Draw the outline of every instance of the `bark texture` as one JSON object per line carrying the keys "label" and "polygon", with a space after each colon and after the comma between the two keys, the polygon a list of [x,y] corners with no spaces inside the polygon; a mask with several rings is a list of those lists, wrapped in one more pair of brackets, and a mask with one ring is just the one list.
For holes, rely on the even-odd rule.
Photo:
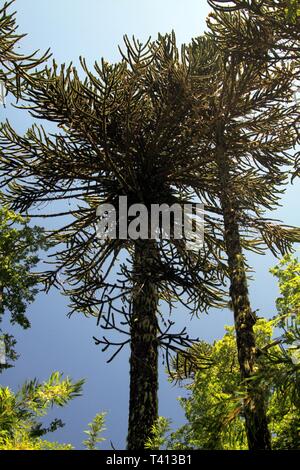
{"label": "bark texture", "polygon": [[216,157],[219,170],[220,188],[220,197],[224,221],[225,232],[224,237],[228,260],[230,283],[230,294],[234,315],[238,354],[241,376],[245,382],[249,399],[244,402],[244,413],[249,450],[271,450],[271,440],[266,413],[265,399],[261,392],[248,381],[255,371],[256,357],[256,342],[253,328],[256,322],[256,317],[251,308],[247,283],[247,277],[241,243],[239,227],[237,218],[239,209],[235,194],[230,172],[230,163],[226,154],[226,146],[223,127],[219,125],[216,135]]}
{"label": "bark texture", "polygon": [[136,242],[134,266],[134,282],[133,307],[131,329],[130,385],[129,422],[127,444],[128,450],[144,450],[146,441],[151,435],[152,427],[158,416],[158,344],[157,340],[158,332],[158,325],[157,314],[159,298],[157,288],[153,279],[154,275],[153,268],[155,257],[155,242],[148,240]]}

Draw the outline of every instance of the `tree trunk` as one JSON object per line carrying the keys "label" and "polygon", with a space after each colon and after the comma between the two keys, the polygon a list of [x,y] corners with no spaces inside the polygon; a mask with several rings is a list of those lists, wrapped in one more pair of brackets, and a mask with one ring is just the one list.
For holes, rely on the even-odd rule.
{"label": "tree trunk", "polygon": [[248,290],[246,273],[237,218],[238,212],[238,206],[231,182],[230,173],[230,163],[226,155],[226,149],[223,129],[221,125],[217,130],[216,139],[216,154],[219,171],[220,187],[220,195],[225,229],[224,238],[228,260],[230,283],[230,293],[234,315],[239,365],[242,378],[245,382],[249,399],[244,401],[244,413],[249,450],[271,450],[271,441],[266,413],[265,398],[260,390],[248,381],[255,371],[256,355],[256,342],[253,328],[256,322],[256,317],[251,308]]}
{"label": "tree trunk", "polygon": [[158,329],[157,311],[159,298],[157,288],[153,280],[154,271],[153,263],[155,259],[155,242],[148,240],[140,240],[136,242],[134,265],[134,281],[133,306],[131,328],[130,386],[129,419],[127,446],[129,450],[144,450],[147,439],[152,435],[151,429],[158,416],[158,345],[157,341]]}

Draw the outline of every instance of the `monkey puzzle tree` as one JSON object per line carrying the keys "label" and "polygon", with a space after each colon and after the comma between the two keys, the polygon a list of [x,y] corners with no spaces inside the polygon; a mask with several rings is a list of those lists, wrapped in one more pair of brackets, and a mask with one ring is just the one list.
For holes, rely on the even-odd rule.
{"label": "monkey puzzle tree", "polygon": [[[222,51],[212,39],[198,38],[189,49],[191,74],[197,81],[202,79],[202,86],[208,90],[205,107],[199,100],[199,121],[206,130],[206,137],[202,128],[199,132],[199,140],[204,153],[199,149],[199,161],[210,158],[213,163],[210,170],[215,180],[215,187],[205,194],[200,185],[194,184],[195,191],[208,202],[206,212],[218,215],[214,222],[214,243],[218,243],[227,256],[231,303],[234,314],[238,353],[241,375],[252,399],[245,401],[244,408],[249,449],[270,449],[270,436],[268,430],[264,398],[250,380],[255,371],[257,350],[253,328],[257,319],[250,305],[247,283],[247,269],[243,253],[244,248],[262,253],[267,246],[274,254],[284,253],[290,249],[293,241],[299,240],[299,230],[282,226],[262,217],[264,209],[275,209],[287,180],[288,170],[285,169],[294,163],[289,151],[295,144],[297,137],[297,121],[299,109],[293,101],[293,90],[294,74],[292,66],[273,67],[271,71],[265,62],[245,61],[239,52]],[[242,22],[242,17],[236,13],[236,23]],[[205,220],[213,225],[208,214]],[[197,135],[193,144],[197,145]]]}
{"label": "monkey puzzle tree", "polygon": [[[295,69],[295,81],[294,85],[295,99],[299,101],[300,57],[300,5],[299,0],[268,0],[263,2],[256,0],[245,0],[241,1],[235,0],[228,1],[218,0],[209,0],[209,4],[214,8],[214,12],[210,17],[208,24],[212,32],[213,37],[218,40],[219,45],[225,50],[237,51],[246,60],[257,60],[265,62],[272,66],[272,64],[280,64],[284,61],[289,62],[293,61],[293,65]],[[300,175],[300,153],[295,156],[294,168],[294,178]],[[235,11],[240,11],[240,20],[237,24]],[[300,135],[298,131],[297,143],[300,143]]]}
{"label": "monkey puzzle tree", "polygon": [[36,52],[27,56],[24,55],[17,52],[16,49],[20,41],[25,35],[17,34],[17,27],[14,13],[8,13],[9,7],[15,2],[13,1],[5,2],[0,8],[0,82],[4,83],[6,89],[15,95],[20,96],[22,89],[30,78],[30,73],[38,75],[38,72],[32,70],[42,64],[49,56],[48,50],[41,58],[37,57]]}
{"label": "monkey puzzle tree", "polygon": [[[262,219],[260,208],[272,208],[277,202],[285,176],[278,169],[290,161],[286,152],[294,141],[294,117],[292,108],[272,107],[271,103],[290,97],[290,71],[285,68],[269,76],[265,69],[224,56],[208,41],[196,41],[191,49],[180,56],[173,40],[160,38],[158,43],[143,47],[137,41],[132,45],[127,42],[127,52],[122,63],[112,66],[104,62],[96,67],[96,75],[92,74],[82,60],[87,78],[82,82],[72,67],[59,69],[55,66],[29,85],[26,96],[32,113],[35,117],[57,122],[64,132],[55,136],[47,136],[42,128],[34,127],[22,139],[8,124],[2,128],[2,175],[9,184],[8,173],[12,176],[7,196],[12,198],[14,208],[24,211],[43,202],[79,200],[81,204],[72,211],[52,215],[73,215],[75,220],[52,235],[55,242],[67,244],[57,255],[57,268],[46,276],[49,285],[62,285],[61,271],[65,274],[64,282],[74,286],[65,292],[72,297],[73,311],[80,310],[103,319],[105,329],[115,329],[131,336],[127,341],[114,344],[119,351],[126,343],[131,342],[131,374],[128,448],[143,448],[157,413],[157,363],[158,345],[176,350],[176,342],[184,346],[188,344],[185,334],[173,335],[161,329],[157,316],[160,298],[172,306],[175,300],[194,304],[193,311],[217,304],[220,296],[217,289],[225,271],[230,278],[232,301],[236,322],[240,365],[243,379],[249,379],[255,366],[255,345],[253,331],[255,316],[250,308],[242,248],[260,250],[258,245],[263,242],[271,249],[285,252],[297,237],[297,232]],[[129,204],[184,204],[195,194],[208,203],[207,207],[205,247],[200,256],[186,252],[185,241],[129,240],[97,240],[94,229],[96,208],[103,203],[117,204],[119,196],[127,196]],[[256,390],[251,390],[251,406],[245,404],[249,444],[249,448],[268,448],[269,440],[263,401]],[[124,247],[129,252],[132,263],[123,263],[117,283],[109,278]],[[286,122],[276,138],[275,129],[285,118]],[[105,338],[97,342],[107,348],[113,344]],[[225,251],[228,258],[228,267],[222,260]]]}
{"label": "monkey puzzle tree", "polygon": [[[300,23],[300,5],[299,0],[267,0],[263,1],[257,0],[208,0],[209,4],[214,10],[207,24],[212,25],[215,20],[222,29],[222,41],[234,49],[237,49],[249,56],[256,57],[266,54],[269,60],[273,62],[282,59],[299,59]],[[236,23],[236,17],[233,13],[237,11],[241,13],[243,21]]]}
{"label": "monkey puzzle tree", "polygon": [[[71,310],[97,316],[104,329],[125,333],[127,340],[117,343],[105,338],[96,341],[106,349],[113,346],[117,348],[112,357],[127,344],[131,345],[130,368],[130,394],[128,449],[143,449],[157,416],[158,362],[158,347],[165,347],[167,359],[169,351],[190,345],[190,340],[184,329],[180,334],[170,333],[171,322],[164,326],[160,321],[162,302],[172,308],[177,300],[195,313],[220,303],[222,296],[220,289],[223,279],[216,253],[212,256],[208,245],[200,253],[187,250],[186,239],[133,239],[120,236],[98,240],[95,229],[97,208],[104,204],[112,204],[118,214],[118,199],[127,196],[128,207],[142,203],[148,210],[154,204],[172,206],[175,202],[181,207],[190,200],[190,187],[194,177],[198,148],[192,149],[193,130],[185,127],[190,118],[191,109],[188,68],[179,57],[174,38],[169,36],[143,46],[135,39],[132,44],[126,39],[126,50],[120,63],[111,65],[104,61],[95,65],[95,73],[91,72],[82,58],[81,62],[87,78],[81,81],[75,68],[62,66],[60,71],[56,64],[28,85],[25,98],[33,116],[55,122],[62,128],[63,132],[48,136],[42,127],[33,126],[24,137],[18,136],[8,123],[2,126],[1,139],[1,176],[7,183],[5,200],[14,208],[24,212],[44,202],[53,204],[55,212],[44,216],[72,216],[72,220],[53,231],[50,240],[59,246],[56,256],[56,267],[44,275],[48,287],[52,285],[61,286],[71,298]],[[55,201],[74,201],[73,210],[56,210]],[[210,184],[210,173],[196,179],[203,188]],[[130,258],[121,264],[117,257],[127,253]],[[120,220],[116,217],[116,233],[121,233]],[[135,217],[140,208],[130,215]],[[130,224],[126,220],[126,233]],[[120,266],[120,272],[116,272],[116,266]]]}

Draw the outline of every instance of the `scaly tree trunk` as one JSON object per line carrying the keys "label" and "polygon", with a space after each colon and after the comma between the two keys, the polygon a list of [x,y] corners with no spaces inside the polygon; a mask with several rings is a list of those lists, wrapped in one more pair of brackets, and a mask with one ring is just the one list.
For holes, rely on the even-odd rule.
{"label": "scaly tree trunk", "polygon": [[230,283],[230,293],[234,315],[238,354],[241,376],[245,382],[249,399],[244,402],[244,412],[249,450],[266,450],[271,449],[271,441],[266,414],[265,398],[261,392],[247,380],[253,375],[256,361],[256,342],[253,328],[256,322],[256,318],[251,309],[248,290],[246,273],[237,218],[239,207],[234,194],[230,176],[230,163],[226,155],[226,150],[223,127],[219,125],[216,135],[216,155],[219,172],[220,186],[220,194],[225,230],[224,238],[228,260]]}
{"label": "scaly tree trunk", "polygon": [[129,424],[127,441],[129,450],[144,450],[147,439],[151,436],[151,429],[158,416],[158,345],[157,341],[158,329],[157,311],[159,298],[157,288],[153,280],[153,263],[155,255],[155,242],[150,240],[136,241],[134,265],[134,282],[133,307],[131,329],[130,385]]}

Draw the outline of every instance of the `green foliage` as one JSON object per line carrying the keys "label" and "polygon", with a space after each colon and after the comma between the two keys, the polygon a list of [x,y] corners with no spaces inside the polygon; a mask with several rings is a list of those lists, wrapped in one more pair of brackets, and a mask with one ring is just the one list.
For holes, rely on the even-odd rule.
{"label": "green foliage", "polygon": [[[192,372],[190,382],[184,385],[189,392],[189,397],[178,399],[185,412],[187,423],[176,431],[168,435],[168,429],[160,438],[160,448],[177,449],[237,450],[247,450],[247,443],[243,413],[243,402],[246,397],[245,391],[240,385],[240,379],[236,349],[234,330],[227,327],[225,336],[213,345],[210,357],[213,361],[213,365],[209,368],[196,369]],[[272,440],[273,449],[300,449],[299,406],[294,406],[291,394],[286,392],[274,378],[279,374],[283,363],[273,364],[272,380],[266,377],[264,367],[260,372],[257,386],[264,387],[264,394],[268,403],[268,417]],[[274,326],[274,321],[259,320],[256,328],[256,337],[260,346],[269,342]],[[199,354],[202,353],[202,343],[199,347]],[[270,363],[265,363],[266,370],[270,367]]]}
{"label": "green foliage", "polygon": [[[38,291],[37,289],[38,277],[33,274],[33,270],[39,261],[38,252],[41,249],[47,249],[47,245],[43,231],[40,227],[28,227],[29,220],[11,211],[4,207],[0,207],[0,323],[5,313],[9,313],[11,323],[20,325],[22,328],[26,329],[30,327],[30,322],[26,314],[27,307],[34,299]],[[13,337],[6,333],[2,333],[6,346],[7,359],[15,360],[17,356],[14,349],[15,341]]]}
{"label": "green foliage", "polygon": [[72,446],[68,444],[60,444],[56,442],[51,442],[40,439],[33,440],[25,437],[27,436],[22,436],[22,438],[16,441],[12,441],[8,439],[4,438],[5,439],[0,440],[0,450],[27,450],[40,451],[49,450],[47,451],[56,450],[73,450]]}
{"label": "green foliage", "polygon": [[97,448],[97,444],[101,443],[101,442],[105,441],[105,438],[101,437],[100,434],[106,430],[105,425],[105,418],[106,414],[105,412],[96,415],[91,423],[88,424],[90,430],[84,431],[88,436],[89,437],[87,439],[83,441],[83,443],[88,450],[96,450]]}
{"label": "green foliage", "polygon": [[[155,439],[148,444],[152,449],[157,445],[171,449],[181,448],[196,449],[247,449],[243,413],[243,400],[248,399],[240,383],[234,329],[227,326],[225,337],[211,345],[201,342],[191,348],[190,364],[186,365],[186,358],[180,357],[176,363],[176,369],[171,378],[181,380],[188,376],[189,382],[184,385],[190,394],[188,398],[180,398],[180,402],[184,409],[187,419],[187,424],[169,435],[169,427],[161,427],[158,422],[154,430]],[[298,261],[287,255],[271,272],[279,279],[280,296],[277,300],[278,315],[271,321],[263,319],[258,320],[255,329],[259,360],[256,376],[251,380],[256,380],[256,385],[262,389],[268,405],[268,416],[273,449],[300,449],[299,393],[300,389],[299,372],[299,357],[300,343],[299,339],[300,293],[300,265]],[[278,338],[272,339],[274,331],[278,332],[278,327],[283,334]],[[168,422],[161,417],[161,423]]]}
{"label": "green foliage", "polygon": [[[243,407],[244,391],[240,389],[240,375],[237,354],[234,327],[226,327],[226,334],[222,339],[214,343],[208,356],[209,345],[202,343],[194,347],[193,354],[202,357],[204,350],[211,363],[211,367],[198,369],[198,365],[191,372],[192,381],[185,386],[190,393],[190,398],[180,398],[180,402],[184,410],[189,424],[177,432],[176,438],[186,439],[186,443],[189,448],[214,450],[221,449],[247,449],[247,443],[243,420],[240,416]],[[259,320],[256,327],[256,337],[259,344],[270,338],[270,325],[264,320]]]}
{"label": "green foliage", "polygon": [[[280,295],[276,302],[278,316],[274,318],[274,322],[280,329],[282,333],[277,347],[267,349],[267,353],[264,358],[258,378],[258,382],[267,384],[273,391],[272,399],[270,403],[270,414],[274,416],[273,425],[274,440],[273,447],[277,449],[300,449],[300,443],[300,320],[300,264],[298,259],[294,259],[290,256],[285,256],[282,261],[270,272],[278,279]],[[278,420],[278,416],[282,416],[282,420]]]}
{"label": "green foliage", "polygon": [[40,248],[46,249],[46,244],[42,229],[38,227],[29,228],[28,224],[28,220],[13,212],[5,208],[0,208],[0,283],[2,291],[1,314],[7,309],[11,315],[11,321],[14,325],[16,323],[25,328],[31,327],[28,319],[25,315],[26,305],[34,300],[36,292],[37,277],[32,274],[32,270],[37,264],[39,260],[37,253]]}
{"label": "green foliage", "polygon": [[[286,255],[277,266],[271,269],[271,273],[278,279],[280,292],[281,296],[277,299],[276,304],[279,315],[284,319],[291,317],[299,319],[300,315],[300,262],[295,258],[293,259],[291,255]],[[282,322],[280,326],[284,326]]]}
{"label": "green foliage", "polygon": [[[168,444],[169,448],[216,449],[247,449],[243,411],[243,403],[247,397],[246,390],[240,383],[234,327],[226,327],[226,334],[222,339],[210,345],[203,342],[193,346],[189,367],[186,363],[186,358],[180,357],[174,365],[176,369],[170,378],[179,380],[188,379],[184,386],[189,392],[189,398],[179,398],[186,415],[187,424],[168,437],[159,435],[161,446]],[[267,404],[269,425],[272,436],[272,449],[300,449],[300,443],[300,333],[299,325],[300,315],[300,265],[297,259],[287,256],[270,272],[279,279],[280,296],[276,301],[278,313],[271,321],[259,319],[255,327],[258,360],[256,375],[250,379],[256,381],[257,390],[262,392]],[[272,338],[279,330],[283,334],[279,337]]]}
{"label": "green foliage", "polygon": [[64,425],[60,420],[53,420],[48,428],[43,428],[39,420],[47,414],[48,410],[55,405],[60,406],[64,406],[71,400],[76,397],[81,395],[82,388],[84,381],[72,382],[67,376],[64,380],[59,372],[54,372],[47,381],[40,383],[36,380],[26,382],[20,390],[15,394],[8,388],[0,387],[0,450],[69,450],[73,447],[70,445],[63,445],[46,441],[40,438],[45,434],[56,430]]}
{"label": "green foliage", "polygon": [[286,15],[288,22],[295,24],[297,23],[297,20],[300,15],[300,4],[299,0],[290,0],[288,7],[288,8],[285,9]]}
{"label": "green foliage", "polygon": [[161,449],[166,446],[166,434],[168,434],[171,428],[170,427],[171,421],[163,417],[159,417],[154,425],[153,424],[152,431],[152,435],[148,440],[146,443],[145,448],[148,449],[156,450]]}
{"label": "green foliage", "polygon": [[[280,296],[276,302],[278,314],[274,319],[274,323],[280,328],[282,334],[278,340],[278,346],[275,348],[268,348],[261,367],[261,373],[257,380],[263,380],[271,386],[275,388],[276,392],[279,396],[281,406],[292,411],[300,409],[300,264],[298,260],[294,259],[290,256],[285,256],[283,259],[271,272],[278,280],[279,284]],[[298,438],[300,441],[299,428],[299,420],[294,420],[290,414],[285,422],[298,423]]]}

